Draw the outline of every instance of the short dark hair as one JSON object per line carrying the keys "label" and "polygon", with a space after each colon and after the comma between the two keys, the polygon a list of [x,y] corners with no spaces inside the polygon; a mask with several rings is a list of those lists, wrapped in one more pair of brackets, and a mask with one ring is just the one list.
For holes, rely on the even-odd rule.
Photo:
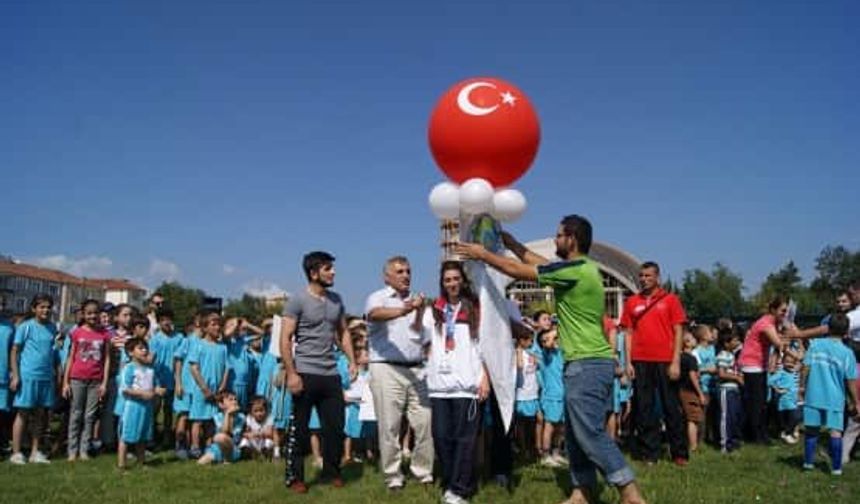
{"label": "short dark hair", "polygon": [[577,250],[583,254],[588,254],[592,243],[592,225],[586,218],[576,214],[572,214],[564,217],[561,222],[561,225],[564,229],[565,234],[574,237],[577,243]]}
{"label": "short dark hair", "polygon": [[660,267],[658,263],[654,261],[645,261],[647,262],[642,263],[640,267],[640,270],[649,269],[654,269],[659,276],[660,272]]}
{"label": "short dark hair", "polygon": [[531,317],[533,321],[537,322],[538,319],[543,315],[550,315],[549,311],[543,310],[537,310],[537,311],[533,313],[532,317]]}
{"label": "short dark hair", "polygon": [[169,308],[161,308],[156,311],[156,319],[160,322],[163,318],[167,318],[171,320],[175,319],[175,314],[173,310]]}
{"label": "short dark hair", "polygon": [[148,343],[145,338],[137,337],[130,337],[125,343],[124,348],[126,352],[129,356],[137,346],[142,345],[148,349],[149,348]]}
{"label": "short dark hair", "polygon": [[335,257],[324,251],[314,251],[305,255],[303,259],[303,269],[308,280],[311,281],[311,274],[319,271],[323,266],[332,264],[335,260]]}
{"label": "short dark hair", "polygon": [[137,326],[143,326],[148,329],[150,328],[150,321],[146,316],[134,315],[130,323],[129,327],[133,328]]}
{"label": "short dark hair", "polygon": [[850,322],[846,314],[840,313],[835,313],[831,315],[828,324],[829,332],[831,336],[844,337],[848,332],[850,326]]}

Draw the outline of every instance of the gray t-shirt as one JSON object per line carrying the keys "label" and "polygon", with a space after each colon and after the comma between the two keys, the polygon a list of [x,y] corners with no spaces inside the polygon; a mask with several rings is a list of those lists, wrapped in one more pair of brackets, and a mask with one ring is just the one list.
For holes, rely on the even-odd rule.
{"label": "gray t-shirt", "polygon": [[345,312],[340,296],[328,290],[323,298],[318,298],[307,292],[300,293],[290,298],[284,309],[283,315],[296,320],[294,356],[295,368],[298,373],[322,375],[337,375],[334,347],[338,333],[338,325]]}

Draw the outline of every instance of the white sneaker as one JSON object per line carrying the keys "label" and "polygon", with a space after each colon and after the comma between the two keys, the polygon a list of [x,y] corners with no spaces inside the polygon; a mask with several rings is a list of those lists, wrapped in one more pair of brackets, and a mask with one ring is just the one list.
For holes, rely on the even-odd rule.
{"label": "white sneaker", "polygon": [[29,461],[30,463],[45,464],[50,464],[50,461],[42,452],[38,451],[30,455]]}
{"label": "white sneaker", "polygon": [[21,452],[16,452],[18,453],[15,453],[10,457],[9,462],[16,465],[24,465],[28,462],[24,456]]}
{"label": "white sneaker", "polygon": [[569,461],[565,456],[560,453],[557,453],[551,457],[561,466],[567,466],[569,465]]}
{"label": "white sneaker", "polygon": [[554,457],[550,455],[545,455],[541,460],[541,465],[545,467],[558,468],[562,467],[562,464]]}
{"label": "white sneaker", "polygon": [[467,500],[454,493],[450,490],[446,490],[446,492],[444,493],[442,502],[445,504],[463,504],[468,502]]}

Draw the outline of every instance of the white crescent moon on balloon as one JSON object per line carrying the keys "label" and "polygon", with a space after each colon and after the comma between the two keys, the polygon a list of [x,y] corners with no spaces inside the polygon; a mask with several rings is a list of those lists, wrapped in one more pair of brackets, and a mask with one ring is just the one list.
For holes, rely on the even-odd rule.
{"label": "white crescent moon on balloon", "polygon": [[475,116],[480,116],[487,115],[493,112],[498,108],[498,104],[491,107],[478,107],[471,102],[469,96],[471,92],[475,89],[483,87],[496,88],[495,84],[481,81],[477,81],[464,86],[458,94],[457,101],[458,106],[464,113]]}

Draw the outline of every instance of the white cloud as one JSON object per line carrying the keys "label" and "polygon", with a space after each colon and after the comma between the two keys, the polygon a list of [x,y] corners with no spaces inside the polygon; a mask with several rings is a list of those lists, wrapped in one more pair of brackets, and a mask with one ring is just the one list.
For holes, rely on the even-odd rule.
{"label": "white cloud", "polygon": [[286,290],[273,282],[256,279],[246,283],[242,287],[243,292],[258,297],[270,297],[284,295],[286,294]]}
{"label": "white cloud", "polygon": [[150,263],[149,272],[149,276],[153,278],[156,282],[161,281],[168,281],[168,282],[177,280],[181,274],[181,270],[177,264],[163,259],[156,258]]}
{"label": "white cloud", "polygon": [[78,259],[73,258],[62,255],[55,255],[31,259],[33,263],[42,267],[60,270],[77,276],[88,277],[110,277],[113,265],[113,261],[106,257],[90,256]]}
{"label": "white cloud", "polygon": [[222,267],[222,272],[226,275],[231,275],[237,271],[237,268],[229,264],[223,264]]}

